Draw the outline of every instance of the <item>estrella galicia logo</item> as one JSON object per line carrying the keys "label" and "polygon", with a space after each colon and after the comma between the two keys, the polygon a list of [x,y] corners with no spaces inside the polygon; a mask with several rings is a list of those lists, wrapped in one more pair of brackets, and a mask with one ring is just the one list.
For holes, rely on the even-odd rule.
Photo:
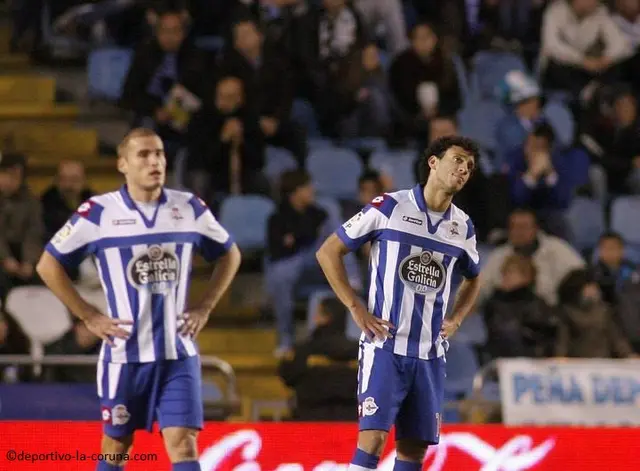
{"label": "estrella galicia logo", "polygon": [[416,293],[421,294],[425,294],[430,291],[437,291],[441,289],[445,279],[445,270],[442,264],[434,258],[432,253],[428,251],[409,255],[400,263],[398,272],[400,278],[407,287]]}
{"label": "estrella galicia logo", "polygon": [[177,283],[179,276],[180,263],[175,254],[165,250],[159,245],[153,245],[148,248],[147,252],[133,258],[129,263],[127,269],[127,274],[129,282],[138,289],[147,288],[153,293],[164,293]]}

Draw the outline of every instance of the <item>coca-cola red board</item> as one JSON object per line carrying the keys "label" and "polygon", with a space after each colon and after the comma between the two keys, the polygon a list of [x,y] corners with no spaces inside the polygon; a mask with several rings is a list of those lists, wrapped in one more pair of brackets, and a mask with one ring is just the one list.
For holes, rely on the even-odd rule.
{"label": "coca-cola red board", "polygon": [[[570,428],[507,428],[500,426],[448,426],[443,429],[440,445],[430,450],[424,470],[480,471],[569,470],[591,471],[614,470],[640,470],[640,429]],[[201,464],[203,471],[307,471],[345,471],[352,454],[357,430],[355,424],[238,424],[208,423],[200,436]],[[0,422],[0,470],[66,470],[94,470],[101,430],[101,423],[65,422]],[[133,452],[145,461],[129,461],[126,471],[169,470],[170,466],[165,454],[160,434],[137,434]],[[378,470],[392,471],[394,454],[391,444],[386,450]]]}

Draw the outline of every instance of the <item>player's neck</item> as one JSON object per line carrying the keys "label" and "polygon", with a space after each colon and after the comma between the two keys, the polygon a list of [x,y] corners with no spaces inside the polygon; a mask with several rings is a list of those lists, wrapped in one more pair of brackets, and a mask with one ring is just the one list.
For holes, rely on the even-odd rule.
{"label": "player's neck", "polygon": [[437,187],[432,180],[427,182],[424,188],[424,196],[427,208],[435,212],[445,212],[451,204],[453,195]]}
{"label": "player's neck", "polygon": [[133,201],[141,203],[150,203],[159,200],[160,196],[162,192],[162,188],[158,188],[153,190],[146,190],[141,188],[137,188],[133,186],[128,186],[128,191],[130,196]]}

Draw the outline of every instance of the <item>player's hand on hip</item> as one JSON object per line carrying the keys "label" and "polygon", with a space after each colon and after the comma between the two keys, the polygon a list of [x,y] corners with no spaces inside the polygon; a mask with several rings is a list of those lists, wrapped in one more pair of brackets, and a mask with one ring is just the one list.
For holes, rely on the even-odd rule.
{"label": "player's hand on hip", "polygon": [[393,325],[389,322],[383,319],[375,317],[370,313],[368,311],[362,303],[357,303],[355,307],[351,311],[351,315],[358,326],[370,341],[377,340],[383,341],[392,337],[390,329],[393,329]]}
{"label": "player's hand on hip", "polygon": [[100,313],[96,313],[91,315],[84,320],[88,330],[111,346],[115,345],[114,338],[128,339],[131,333],[120,326],[132,325],[134,321],[130,320],[112,318]]}
{"label": "player's hand on hip", "polygon": [[446,319],[443,322],[440,333],[441,337],[446,340],[453,336],[454,334],[460,326],[459,322]]}
{"label": "player's hand on hip", "polygon": [[209,316],[209,311],[201,308],[195,308],[197,309],[188,310],[178,317],[179,321],[183,321],[181,325],[179,323],[179,332],[183,335],[189,335],[193,337],[197,336],[202,329],[207,324]]}

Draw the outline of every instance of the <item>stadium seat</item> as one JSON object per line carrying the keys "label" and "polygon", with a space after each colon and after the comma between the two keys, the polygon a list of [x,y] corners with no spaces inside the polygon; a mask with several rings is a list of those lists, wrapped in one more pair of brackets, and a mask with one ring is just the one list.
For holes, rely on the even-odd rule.
{"label": "stadium seat", "polygon": [[316,137],[308,139],[308,146],[310,150],[321,148],[331,148],[336,147],[331,139],[320,137]]}
{"label": "stadium seat", "polygon": [[553,128],[556,135],[557,142],[563,147],[567,147],[572,144],[574,139],[575,125],[573,115],[564,103],[557,101],[553,101],[546,104],[542,111],[546,120]]}
{"label": "stadium seat", "polygon": [[456,341],[478,346],[485,344],[487,340],[487,329],[481,314],[477,312],[474,312],[465,318],[465,319],[456,333]]}
{"label": "stadium seat", "polygon": [[472,391],[473,379],[479,368],[478,360],[474,351],[471,345],[454,339],[450,343],[449,349],[446,354],[446,368],[445,391],[449,394],[460,395],[465,397]]}
{"label": "stadium seat", "polygon": [[116,101],[120,98],[125,79],[128,72],[133,55],[133,50],[122,48],[105,48],[92,51],[88,56],[87,70],[88,92],[90,98],[95,99],[102,99],[112,101]]}
{"label": "stadium seat", "polygon": [[580,252],[592,249],[596,246],[598,239],[605,229],[605,221],[604,210],[600,201],[583,197],[576,197],[569,208],[566,213],[566,218],[571,230],[573,244]]}
{"label": "stadium seat", "polygon": [[458,116],[460,132],[461,135],[474,139],[486,150],[491,151],[495,150],[496,145],[495,136],[495,130],[500,120],[504,117],[506,112],[500,104],[492,101],[486,100],[470,104],[461,110]]}
{"label": "stadium seat", "polygon": [[264,249],[265,245],[267,223],[270,215],[275,209],[275,205],[273,201],[263,196],[255,195],[242,195],[238,196],[229,196],[223,201],[220,212],[220,223],[233,235],[236,242],[241,250],[259,250]]}
{"label": "stadium seat", "polygon": [[336,148],[319,148],[311,151],[307,160],[307,168],[311,176],[319,195],[330,196],[340,199],[349,199],[354,198],[357,192],[358,184],[358,180],[363,170],[363,166],[359,157],[352,151],[346,149]]}
{"label": "stadium seat", "polygon": [[492,99],[495,97],[496,89],[509,71],[516,70],[527,71],[526,66],[521,58],[513,53],[489,51],[481,51],[475,55],[472,62],[471,85],[471,93],[474,99],[479,100]]}
{"label": "stadium seat", "polygon": [[307,135],[310,138],[318,137],[321,135],[315,111],[311,103],[306,100],[297,98],[293,102],[291,112],[291,119],[301,125],[306,129]]}
{"label": "stadium seat", "polygon": [[55,79],[50,77],[34,75],[5,75],[0,77],[0,102],[4,104],[15,103],[31,103],[50,104],[54,102],[56,86]]}
{"label": "stadium seat", "polygon": [[341,146],[358,152],[363,150],[376,151],[387,150],[387,145],[386,141],[382,138],[372,137],[362,137],[356,138],[348,139],[340,143]]}
{"label": "stadium seat", "polygon": [[343,222],[342,208],[340,206],[339,202],[330,197],[322,196],[316,199],[316,204],[327,212],[329,219],[329,223],[332,227],[334,229]]}
{"label": "stadium seat", "polygon": [[456,54],[452,56],[453,63],[455,70],[459,89],[462,100],[463,106],[470,102],[472,98],[470,89],[468,73],[463,60],[459,55]]}
{"label": "stadium seat", "polygon": [[281,175],[286,171],[295,170],[298,166],[297,162],[291,152],[282,148],[269,146],[266,150],[266,164],[264,169],[264,173],[271,183],[272,185],[277,186]]}
{"label": "stadium seat", "polygon": [[390,175],[393,180],[395,188],[409,188],[414,186],[416,182],[414,174],[414,163],[417,157],[416,151],[410,150],[402,151],[377,151],[371,157],[369,163],[370,167],[382,173]]}
{"label": "stadium seat", "polygon": [[611,229],[621,235],[626,243],[626,253],[630,260],[640,264],[640,196],[627,196],[618,198],[612,203],[611,210]]}

